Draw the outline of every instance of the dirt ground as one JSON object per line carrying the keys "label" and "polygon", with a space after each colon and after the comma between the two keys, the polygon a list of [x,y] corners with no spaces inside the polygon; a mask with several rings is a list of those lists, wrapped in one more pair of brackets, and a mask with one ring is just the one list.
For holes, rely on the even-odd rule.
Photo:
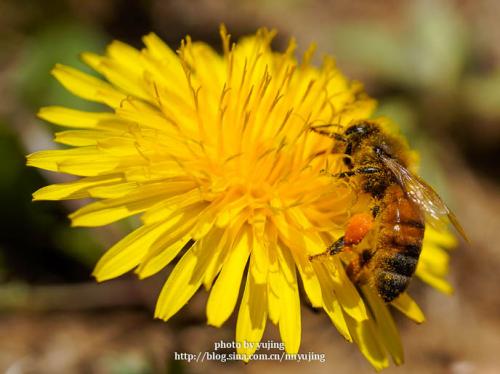
{"label": "dirt ground", "polygon": [[[278,27],[281,37],[276,44],[282,45],[289,35],[296,35],[302,50],[314,39],[320,52],[337,54],[340,67],[350,76],[362,80],[384,109],[409,125],[410,133],[424,133],[431,139],[434,156],[430,169],[436,166],[459,220],[470,238],[470,243],[461,242],[452,253],[449,279],[456,292],[447,297],[415,280],[410,289],[427,317],[421,326],[397,316],[406,356],[403,367],[390,366],[384,373],[500,373],[500,246],[499,242],[500,216],[500,28],[500,3],[493,0],[467,1],[304,1],[230,1],[201,0],[189,2],[155,0],[140,2],[122,0],[81,2],[69,0],[38,2],[8,0],[0,4],[0,86],[0,157],[2,161],[0,191],[2,209],[0,251],[0,371],[10,374],[89,373],[262,373],[267,372],[374,373],[355,345],[346,343],[324,313],[316,313],[303,304],[301,353],[325,354],[325,362],[293,362],[255,361],[250,363],[209,361],[198,363],[174,359],[178,353],[214,352],[214,342],[234,340],[235,316],[219,329],[207,326],[204,309],[207,295],[202,289],[180,314],[167,323],[152,319],[155,300],[169,269],[147,281],[127,277],[97,285],[90,278],[91,269],[100,253],[125,232],[121,226],[86,232],[70,229],[65,217],[76,205],[41,204],[32,208],[29,194],[42,185],[53,182],[53,177],[25,171],[23,155],[51,139],[47,128],[33,116],[50,90],[35,79],[22,83],[34,68],[21,68],[31,58],[42,63],[43,58],[29,50],[46,40],[37,33],[49,24],[80,23],[93,31],[77,41],[70,34],[67,48],[88,48],[95,32],[103,35],[96,46],[117,38],[138,46],[140,36],[153,29],[174,46],[187,33],[217,46],[217,26],[223,20],[236,36],[251,32],[263,25]],[[280,341],[277,329],[269,323],[263,340]],[[388,55],[391,51],[403,61],[376,59],[376,54]],[[447,46],[456,42],[460,49],[454,61]],[[47,67],[37,72],[49,80],[48,70],[53,62],[47,57]],[[2,153],[14,143],[17,147],[11,157]],[[427,67],[419,71],[409,64],[416,60]],[[380,48],[367,55],[362,53],[366,45]],[[373,31],[373,38],[365,45],[362,38]],[[402,43],[387,38],[387,34],[399,37]],[[377,34],[382,26],[389,32]],[[417,56],[405,61],[403,55]],[[435,40],[437,51],[429,46]]]}

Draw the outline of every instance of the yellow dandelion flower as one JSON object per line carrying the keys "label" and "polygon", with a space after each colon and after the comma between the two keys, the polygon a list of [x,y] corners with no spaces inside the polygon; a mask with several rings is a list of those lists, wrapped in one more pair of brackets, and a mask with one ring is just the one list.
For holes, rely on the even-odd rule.
{"label": "yellow dandelion flower", "polygon": [[[105,78],[101,79],[59,64],[51,71],[64,87],[79,97],[110,106],[110,111],[93,113],[55,106],[41,108],[39,118],[71,129],[56,133],[55,142],[70,146],[66,149],[39,151],[28,156],[28,165],[78,176],[77,181],[47,186],[34,193],[34,200],[54,200],[92,198],[96,200],[69,215],[74,226],[100,226],[140,214],[142,225],[114,245],[99,261],[93,274],[99,282],[113,278],[132,270],[141,278],[150,277],[180,257],[160,293],[155,312],[157,318],[167,320],[181,309],[202,285],[210,292],[206,308],[209,325],[221,326],[235,310],[241,288],[243,293],[238,309],[235,339],[246,361],[258,346],[242,342],[260,342],[268,320],[277,325],[287,353],[297,353],[301,342],[300,279],[308,302],[315,308],[323,308],[344,338],[357,343],[361,351],[377,370],[386,367],[390,355],[397,365],[404,360],[400,340],[388,306],[369,288],[358,289],[350,280],[340,256],[332,256],[322,264],[310,262],[309,256],[320,253],[340,235],[356,204],[362,200],[348,182],[320,173],[327,163],[331,172],[341,171],[343,154],[331,152],[332,140],[308,130],[315,124],[337,124],[341,126],[370,117],[376,103],[365,95],[360,84],[348,81],[336,68],[331,58],[325,58],[321,68],[310,64],[313,48],[307,51],[300,62],[294,57],[295,44],[293,39],[284,53],[272,52],[270,45],[276,32],[263,29],[233,45],[223,26],[221,32],[224,52],[222,56],[205,44],[186,38],[176,54],[153,33],[144,37],[145,48],[140,51],[116,41],[109,45],[104,56],[88,53],[81,55],[84,61]],[[429,231],[416,275],[440,290],[447,292],[451,289],[444,279],[448,258],[444,248],[452,245],[450,235]],[[405,293],[391,304],[414,321],[422,322],[424,317],[416,303]]]}

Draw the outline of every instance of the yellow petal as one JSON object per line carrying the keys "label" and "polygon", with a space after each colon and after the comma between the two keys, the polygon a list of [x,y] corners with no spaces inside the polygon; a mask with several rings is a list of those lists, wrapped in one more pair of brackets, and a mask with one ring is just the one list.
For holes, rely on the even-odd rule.
{"label": "yellow petal", "polygon": [[335,276],[332,277],[335,294],[343,308],[350,316],[359,321],[368,319],[368,316],[365,305],[355,286],[352,283],[345,273],[345,270],[337,256],[331,256],[329,260],[333,263]]}
{"label": "yellow petal", "polygon": [[242,215],[230,226],[222,230],[216,228],[212,231],[218,232],[223,231],[223,234],[218,237],[220,237],[219,241],[216,245],[217,249],[214,259],[208,267],[204,279],[204,285],[207,290],[210,289],[215,278],[226,262],[229,256],[231,250],[235,245],[239,239],[238,236],[243,225],[246,224],[247,219],[247,215]]}
{"label": "yellow petal", "polygon": [[140,76],[143,72],[143,68],[141,64],[142,59],[140,51],[120,41],[115,40],[106,48],[106,52],[113,60],[118,62],[125,67],[129,71],[135,75]]}
{"label": "yellow petal", "polygon": [[203,279],[202,275],[207,265],[210,258],[210,251],[195,251],[193,246],[184,255],[169,276],[167,281],[163,287],[159,296],[155,311],[155,317],[167,321],[184,306],[197,290],[200,286]]}
{"label": "yellow petal", "polygon": [[[292,252],[303,282],[306,293],[313,307],[321,307],[322,303],[321,290],[316,275],[308,258],[308,255],[317,252],[319,248],[324,248],[323,242],[318,235],[314,235],[306,232],[302,233],[298,231],[295,227],[287,222],[282,215],[272,217],[277,228],[279,235],[288,247],[292,248]],[[291,282],[291,277],[288,273],[287,278]]]}
{"label": "yellow petal", "polygon": [[[154,33],[151,33],[142,38],[147,48],[141,52],[146,56],[146,61],[149,62],[148,68],[157,76],[164,79],[164,83],[178,83],[183,80],[185,81],[185,74],[178,55],[171,49]],[[161,64],[156,66],[163,68],[163,72],[160,70],[151,69],[156,65],[150,60],[154,59]],[[182,88],[186,86],[184,82],[184,85],[177,87]],[[173,79],[173,82],[169,81]]]}
{"label": "yellow petal", "polygon": [[165,224],[167,228],[165,232],[150,248],[148,252],[142,260],[136,271],[141,279],[157,273],[171,262],[181,250],[190,248],[194,241],[191,240],[191,232],[199,212],[202,209],[194,207],[193,208],[176,212],[162,220]]}
{"label": "yellow petal", "polygon": [[[192,188],[193,184],[191,181],[177,180],[164,185],[164,182],[156,182],[139,185],[134,182],[129,183],[118,186],[115,191],[109,191],[106,189],[90,189],[89,192],[92,197],[105,196],[120,196],[99,201],[87,205],[71,214],[70,217],[74,226],[89,226],[104,225],[141,212],[148,210],[148,213],[155,210],[156,206],[165,204],[180,196],[184,196],[185,191]],[[142,220],[147,224],[152,224],[166,219],[174,212],[179,211],[179,209],[174,209],[164,213],[155,220]]]}
{"label": "yellow petal", "polygon": [[[195,188],[190,190],[189,188],[193,183],[180,181],[176,183],[176,182],[169,183],[169,187],[177,188],[179,192],[158,205],[153,207],[142,215],[141,220],[147,224],[157,222],[172,214],[174,212],[193,205],[201,205],[203,202],[203,208],[207,208],[203,200],[199,190]],[[188,189],[187,192],[182,192],[183,189]]]}
{"label": "yellow petal", "polygon": [[197,240],[205,236],[212,228],[214,224],[216,217],[217,208],[212,206],[216,204],[211,204],[206,207],[204,211],[201,213],[195,226],[193,229],[193,238]]}
{"label": "yellow petal", "polygon": [[237,353],[247,356],[243,361],[248,362],[251,354],[255,352],[262,337],[266,325],[267,315],[267,286],[264,284],[256,284],[253,280],[250,273],[248,273],[244,293],[240,305],[236,327],[236,341],[238,345]]}
{"label": "yellow petal", "polygon": [[247,206],[247,202],[245,198],[242,198],[228,203],[221,207],[221,210],[217,217],[215,224],[218,227],[224,227],[235,220]]}
{"label": "yellow petal", "polygon": [[118,91],[112,86],[99,79],[67,66],[58,63],[52,71],[52,73],[61,84],[72,93],[84,99],[102,103],[114,108],[119,107],[121,101],[125,99],[126,95]]}
{"label": "yellow petal", "polygon": [[168,63],[173,62],[180,65],[179,63],[178,56],[154,33],[150,33],[143,37],[143,42],[147,47],[149,52],[151,52],[153,56],[159,60],[164,60]]}
{"label": "yellow petal", "polygon": [[98,124],[103,121],[117,121],[117,116],[113,113],[98,113],[88,112],[56,106],[42,107],[38,113],[38,117],[52,123],[69,127],[82,128],[86,128],[90,129],[98,127]]}
{"label": "yellow petal", "polygon": [[264,233],[265,218],[261,217],[262,221],[252,223],[253,235],[252,234],[253,239],[251,244],[253,261],[254,261],[254,266],[251,267],[250,271],[252,271],[254,279],[258,283],[267,283],[268,269],[269,262],[268,259],[268,248],[265,244]]}
{"label": "yellow petal", "polygon": [[408,317],[417,323],[421,323],[425,321],[425,317],[423,312],[414,300],[405,292],[397,298],[391,302],[392,307],[393,306]]}
{"label": "yellow petal", "polygon": [[102,131],[76,130],[68,130],[70,131],[57,132],[55,135],[54,141],[63,144],[73,146],[90,146],[97,145],[98,140],[104,139],[110,136],[110,134]]}
{"label": "yellow petal", "polygon": [[242,229],[239,236],[234,245],[230,250],[230,253],[213,287],[207,302],[207,320],[208,324],[219,327],[227,320],[233,311],[239,294],[240,286],[244,271],[251,249],[251,241],[248,227]]}
{"label": "yellow petal", "polygon": [[135,191],[119,198],[102,200],[87,205],[81,208],[69,215],[73,226],[82,226],[91,227],[105,225],[144,211],[161,201],[165,198],[162,190],[157,188],[136,188]]}
{"label": "yellow petal", "polygon": [[[140,264],[135,271],[139,278],[142,279],[153,275],[165,268],[182,250],[189,250],[194,243],[189,235],[186,235],[180,238],[176,237],[166,242],[162,241],[161,252],[157,254],[155,249],[160,246],[156,243],[152,246],[149,252],[145,255]],[[148,254],[152,253],[152,255]]]}
{"label": "yellow petal", "polygon": [[135,182],[125,182],[121,183],[117,183],[108,185],[101,185],[93,187],[88,188],[89,197],[101,199],[110,199],[119,198],[131,193],[139,188],[139,184]]}
{"label": "yellow petal", "polygon": [[176,139],[180,136],[178,132],[161,112],[158,108],[150,104],[134,98],[129,98],[123,102],[120,107],[116,109],[116,112],[122,119],[133,122],[138,123],[147,128],[152,128],[161,131],[160,133],[166,137]]}
{"label": "yellow petal", "polygon": [[[221,56],[217,53],[207,44],[199,42],[192,43],[188,53],[181,53],[180,57],[188,64],[197,67],[196,72],[196,77],[200,82],[202,86],[214,89],[210,96],[217,97],[225,81],[226,67]],[[199,61],[203,61],[203,64],[199,64]],[[217,108],[215,102],[213,107]]]}
{"label": "yellow petal", "polygon": [[281,282],[281,275],[279,272],[275,272],[271,271],[268,275],[268,283],[267,287],[268,293],[267,291],[268,297],[268,312],[269,318],[273,324],[278,324],[281,312],[280,302],[280,298],[278,293],[274,290],[272,285],[279,285]]}
{"label": "yellow petal", "polygon": [[281,283],[281,291],[279,297],[280,308],[279,323],[279,329],[281,338],[285,345],[285,349],[287,353],[292,354],[298,353],[301,340],[301,317],[300,302],[294,262],[292,257],[288,252],[288,248],[282,248],[279,250],[283,251],[283,258],[286,260],[280,262],[281,268],[289,268],[285,271],[292,273],[294,277],[294,281],[290,284],[283,276]]}
{"label": "yellow petal", "polygon": [[[127,66],[111,59],[91,53],[82,53],[81,56],[82,60],[96,71],[100,73],[113,85],[125,92],[145,100],[149,100],[151,99],[150,95],[146,92],[141,71],[138,75],[136,69],[131,70],[127,68]],[[140,63],[140,59],[136,61]]]}
{"label": "yellow petal", "polygon": [[137,229],[122,239],[107,251],[101,258],[93,271],[93,275],[98,281],[102,281],[117,277],[127,272],[137,266],[146,253],[153,242],[164,232],[165,228],[163,224],[155,224],[157,225],[143,226]]}
{"label": "yellow petal", "polygon": [[389,361],[376,330],[373,320],[370,319],[362,321],[357,321],[353,319],[348,315],[346,315],[347,324],[351,335],[363,355],[370,363],[377,372],[389,366]]}
{"label": "yellow petal", "polygon": [[344,314],[340,305],[333,291],[333,281],[322,264],[316,261],[312,263],[317,273],[318,279],[321,287],[322,293],[323,307],[333,323],[341,335],[350,342],[352,342],[352,338],[350,334]]}
{"label": "yellow petal", "polygon": [[419,267],[423,269],[430,269],[434,275],[443,277],[448,274],[449,255],[444,249],[434,246],[428,246],[423,249],[418,263],[417,270],[418,272]]}
{"label": "yellow petal", "polygon": [[435,230],[432,226],[428,225],[425,231],[424,244],[423,246],[424,250],[427,245],[439,246],[445,248],[454,248],[457,244],[457,240],[455,236],[451,232],[447,230]]}
{"label": "yellow petal", "polygon": [[313,269],[308,257],[302,252],[293,251],[294,258],[301,277],[305,292],[310,302],[313,307],[320,307],[323,305],[321,288],[318,281],[317,276]]}
{"label": "yellow petal", "polygon": [[278,240],[277,231],[275,226],[271,224],[266,224],[266,245],[268,248],[267,255],[268,253],[268,279],[267,283],[268,297],[268,312],[270,320],[275,324],[279,323],[280,309],[280,288],[282,276],[279,261],[277,244]]}
{"label": "yellow petal", "polygon": [[453,290],[452,286],[444,279],[431,273],[429,270],[424,267],[420,267],[420,270],[417,265],[416,274],[420,279],[436,289],[441,292],[447,294],[452,294]]}
{"label": "yellow petal", "polygon": [[404,354],[399,333],[388,307],[370,286],[365,286],[361,288],[366,299],[367,299],[376,322],[378,332],[382,342],[389,352],[392,357],[395,364],[400,366],[404,361]]}
{"label": "yellow petal", "polygon": [[123,182],[123,177],[118,175],[106,175],[104,176],[83,178],[76,181],[64,183],[50,185],[42,188],[33,193],[33,200],[37,201],[40,200],[56,200],[73,199],[90,197],[88,190],[94,186],[111,185],[113,186],[117,183]]}
{"label": "yellow petal", "polygon": [[120,161],[113,157],[104,154],[95,147],[91,146],[59,150],[38,151],[27,156],[27,165],[51,171],[65,172],[81,176],[96,176],[105,172],[111,172],[118,166]]}

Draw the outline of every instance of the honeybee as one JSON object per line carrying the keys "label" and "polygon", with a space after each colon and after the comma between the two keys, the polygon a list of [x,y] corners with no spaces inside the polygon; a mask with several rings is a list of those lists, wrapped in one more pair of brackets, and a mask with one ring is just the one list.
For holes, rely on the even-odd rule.
{"label": "honeybee", "polygon": [[[406,290],[415,271],[421,251],[426,223],[438,226],[444,222],[451,222],[460,234],[467,240],[465,233],[454,215],[435,191],[423,180],[408,170],[410,152],[406,144],[400,139],[385,132],[378,123],[370,121],[361,121],[348,126],[343,133],[335,133],[321,129],[322,126],[311,127],[312,131],[328,136],[345,145],[343,162],[348,170],[332,175],[338,178],[358,177],[360,191],[371,195],[373,203],[370,213],[361,213],[353,215],[347,224],[344,235],[332,244],[324,253],[311,257],[311,259],[324,255],[334,255],[347,250],[352,250],[356,255],[345,270],[353,283],[359,286],[368,285],[376,289],[381,298],[386,302],[391,302]],[[355,249],[368,234],[371,238],[370,245]]]}

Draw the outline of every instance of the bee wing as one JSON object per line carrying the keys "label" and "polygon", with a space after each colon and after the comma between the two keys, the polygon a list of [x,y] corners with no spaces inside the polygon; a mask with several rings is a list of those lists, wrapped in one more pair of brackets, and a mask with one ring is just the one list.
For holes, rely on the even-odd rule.
{"label": "bee wing", "polygon": [[422,208],[426,214],[428,222],[435,227],[439,227],[444,222],[451,222],[462,237],[467,241],[469,241],[463,229],[453,213],[434,190],[433,188],[420,178],[412,173],[407,169],[395,160],[387,156],[383,155],[381,157],[384,163],[391,171],[396,178],[408,197],[416,204]]}

